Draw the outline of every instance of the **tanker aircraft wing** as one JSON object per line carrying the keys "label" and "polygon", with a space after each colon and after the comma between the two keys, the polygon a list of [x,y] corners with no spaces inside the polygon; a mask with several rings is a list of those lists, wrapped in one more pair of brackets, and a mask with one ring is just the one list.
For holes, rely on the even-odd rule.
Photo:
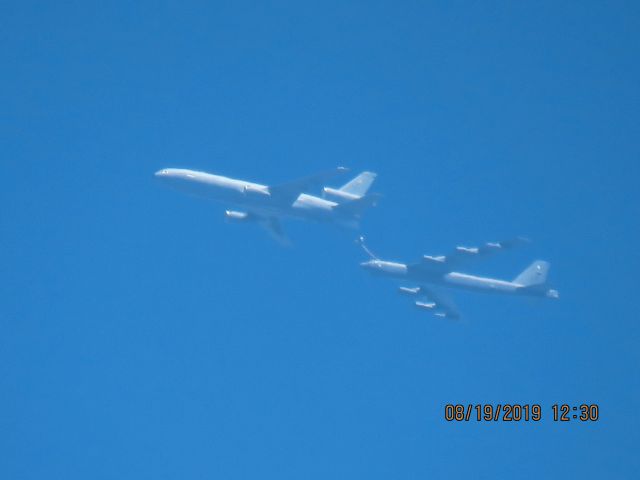
{"label": "tanker aircraft wing", "polygon": [[282,227],[281,222],[275,217],[267,217],[263,218],[259,218],[258,222],[270,235],[273,239],[277,241],[280,245],[285,246],[290,246],[291,242],[289,238]]}

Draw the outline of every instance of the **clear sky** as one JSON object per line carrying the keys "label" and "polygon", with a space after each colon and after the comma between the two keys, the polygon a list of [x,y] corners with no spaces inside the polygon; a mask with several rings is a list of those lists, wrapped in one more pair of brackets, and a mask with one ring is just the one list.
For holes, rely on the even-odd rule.
{"label": "clear sky", "polygon": [[[0,479],[329,478],[631,478],[640,470],[638,278],[639,264],[640,13],[637,2],[199,2],[19,2],[1,3],[0,152]],[[224,223],[222,206],[179,195],[158,185],[152,172],[164,167],[190,167],[266,183],[278,183],[340,165],[379,172],[375,190],[385,195],[363,224],[371,248],[382,256],[411,262],[424,254],[442,254],[454,246],[528,235],[532,245],[480,266],[474,272],[510,279],[537,257],[552,262],[551,279],[562,295],[559,303],[456,294],[464,322],[446,322],[414,309],[389,281],[368,277],[357,265],[365,258],[349,234],[320,225],[286,224],[295,246],[283,250],[256,227]],[[446,403],[505,403],[542,404],[544,419],[538,423],[448,423],[442,419]],[[599,403],[601,421],[588,424],[552,422],[551,404]]]}

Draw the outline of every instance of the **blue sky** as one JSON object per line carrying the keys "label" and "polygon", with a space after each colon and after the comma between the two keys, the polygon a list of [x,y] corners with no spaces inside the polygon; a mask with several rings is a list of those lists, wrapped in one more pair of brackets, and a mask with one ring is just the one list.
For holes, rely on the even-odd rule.
{"label": "blue sky", "polygon": [[[638,262],[639,12],[633,2],[322,2],[222,2],[3,3],[0,83],[3,181],[0,234],[0,477],[5,478],[454,478],[630,478],[640,469],[637,283]],[[376,188],[385,198],[363,223],[371,248],[383,256],[407,261],[454,247],[526,234],[534,244],[478,267],[477,272],[511,279],[534,258],[548,258],[561,301],[553,303],[460,294],[455,297],[466,318],[461,324],[440,321],[411,308],[388,281],[367,277],[357,266],[363,257],[348,234],[316,225],[286,224],[296,246],[282,250],[257,228],[224,224],[223,208],[161,189],[151,174],[161,167],[189,167],[275,184],[338,165],[380,173]],[[442,417],[445,403],[509,403],[541,403],[546,418],[538,424],[446,423]],[[594,424],[553,423],[550,407],[556,403],[599,403],[602,419]]]}

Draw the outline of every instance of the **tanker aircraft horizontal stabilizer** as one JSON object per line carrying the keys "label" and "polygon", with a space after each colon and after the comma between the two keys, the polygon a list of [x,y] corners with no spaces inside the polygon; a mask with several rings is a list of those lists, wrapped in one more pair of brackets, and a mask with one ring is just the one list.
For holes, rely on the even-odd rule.
{"label": "tanker aircraft horizontal stabilizer", "polygon": [[270,186],[187,169],[169,168],[156,171],[155,176],[175,189],[194,195],[222,202],[233,207],[224,213],[229,221],[247,223],[253,222],[262,226],[280,243],[285,245],[290,242],[280,223],[281,218],[293,218],[331,223],[357,229],[363,213],[369,206],[374,206],[379,196],[367,193],[377,174],[370,172],[363,172],[338,190],[326,186],[322,191],[323,198],[306,193],[311,189],[321,186],[328,180],[349,170],[341,166],[333,170],[277,185]]}
{"label": "tanker aircraft horizontal stabilizer", "polygon": [[400,286],[399,292],[414,298],[415,307],[429,311],[440,317],[455,319],[460,317],[459,311],[444,289],[463,289],[481,292],[552,298],[559,298],[558,291],[548,287],[547,278],[550,266],[548,262],[540,260],[535,261],[513,280],[509,281],[471,275],[457,271],[475,260],[512,248],[528,241],[524,237],[500,242],[488,243],[479,247],[456,247],[449,255],[433,256],[425,255],[419,262],[408,264],[378,259],[364,244],[364,238],[360,237],[358,241],[371,259],[360,265],[372,273],[407,282],[413,282],[415,286]]}

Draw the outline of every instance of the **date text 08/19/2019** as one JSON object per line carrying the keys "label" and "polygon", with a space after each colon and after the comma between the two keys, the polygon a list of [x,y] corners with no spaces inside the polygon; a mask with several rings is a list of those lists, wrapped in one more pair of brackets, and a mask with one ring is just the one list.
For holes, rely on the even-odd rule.
{"label": "date text 08/19/2019", "polygon": [[[540,404],[446,404],[444,410],[444,417],[446,421],[466,422],[471,421],[484,422],[539,422],[544,418],[543,409]],[[595,404],[588,404],[584,403],[579,405],[561,404],[553,404],[550,409],[550,418],[556,422],[568,422],[572,421],[585,422],[594,422],[599,420],[599,406]]]}

